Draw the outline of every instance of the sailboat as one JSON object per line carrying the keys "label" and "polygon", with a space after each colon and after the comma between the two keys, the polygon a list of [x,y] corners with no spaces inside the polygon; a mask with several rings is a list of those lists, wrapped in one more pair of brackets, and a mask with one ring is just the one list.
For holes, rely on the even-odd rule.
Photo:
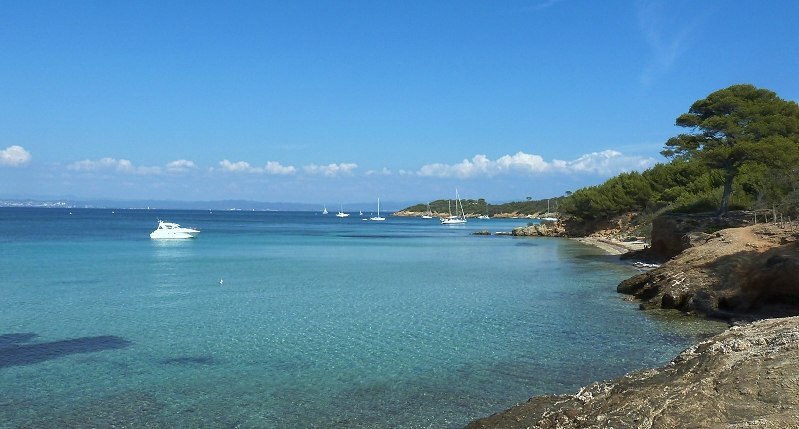
{"label": "sailboat", "polygon": [[547,212],[545,217],[541,218],[540,219],[540,220],[550,222],[555,222],[559,220],[555,217],[552,217],[551,213],[550,212],[550,201],[551,200],[547,199]]}
{"label": "sailboat", "polygon": [[378,197],[377,204],[377,215],[368,219],[371,221],[383,221],[386,219],[385,218],[380,216],[380,201]]}
{"label": "sailboat", "polygon": [[339,212],[336,215],[336,216],[341,218],[348,217],[349,215],[348,213],[344,213],[343,210],[343,205],[341,205],[340,208]]}
{"label": "sailboat", "polygon": [[323,216],[324,215],[328,214],[328,209],[327,211],[326,206],[324,206],[324,208],[322,212]]}
{"label": "sailboat", "polygon": [[[456,190],[456,206],[455,208],[456,214],[452,216],[451,211],[449,217],[445,218],[441,218],[441,223],[445,225],[449,225],[464,224],[467,222],[465,216],[462,203],[461,203],[457,189]],[[458,215],[458,207],[460,204],[460,215]]]}
{"label": "sailboat", "polygon": [[427,207],[428,205],[428,210],[426,214],[422,215],[422,218],[425,219],[432,219],[432,213],[430,208],[430,204],[428,202]]}

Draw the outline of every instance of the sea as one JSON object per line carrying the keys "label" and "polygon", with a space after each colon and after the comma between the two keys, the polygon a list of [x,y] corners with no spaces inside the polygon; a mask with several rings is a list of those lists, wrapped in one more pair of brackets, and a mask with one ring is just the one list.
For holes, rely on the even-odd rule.
{"label": "sea", "polygon": [[[591,246],[567,239],[473,235],[477,231],[500,232],[527,224],[527,219],[470,220],[466,225],[444,226],[438,220],[388,216],[384,222],[367,221],[356,213],[345,219],[313,212],[42,208],[0,208],[0,428],[461,428],[473,420],[504,410],[535,395],[575,393],[581,386],[668,362],[686,347],[723,329],[723,325],[667,312],[645,312],[616,292],[617,283],[639,272],[634,267]],[[199,237],[189,240],[153,240],[148,237],[159,219],[201,229]]]}

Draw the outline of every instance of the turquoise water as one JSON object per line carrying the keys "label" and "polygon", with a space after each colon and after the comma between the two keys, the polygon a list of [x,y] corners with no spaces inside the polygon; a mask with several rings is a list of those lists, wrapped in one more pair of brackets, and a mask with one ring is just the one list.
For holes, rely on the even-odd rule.
{"label": "turquoise water", "polygon": [[[0,427],[305,428],[456,428],[542,393],[570,393],[585,383],[664,363],[713,327],[679,317],[651,317],[615,293],[616,284],[636,271],[593,248],[568,240],[472,236],[474,230],[508,231],[525,220],[470,220],[466,226],[442,226],[435,220],[391,218],[379,223],[316,213],[42,209],[0,208]],[[203,230],[197,240],[155,241],[148,239],[159,218]]]}

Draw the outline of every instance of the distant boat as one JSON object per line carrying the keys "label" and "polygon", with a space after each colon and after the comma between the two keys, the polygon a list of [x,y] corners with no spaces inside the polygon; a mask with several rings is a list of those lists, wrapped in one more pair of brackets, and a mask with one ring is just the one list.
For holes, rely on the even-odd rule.
{"label": "distant boat", "polygon": [[550,201],[551,200],[547,199],[547,212],[545,217],[538,218],[542,221],[551,222],[557,222],[559,218],[553,217],[551,216],[550,207]]}
{"label": "distant boat", "polygon": [[324,208],[322,212],[323,216],[324,215],[328,214],[328,209],[327,211],[326,206],[324,206]]}
{"label": "distant boat", "polygon": [[476,218],[478,219],[489,219],[491,218],[487,215],[481,215]]}
{"label": "distant boat", "polygon": [[[463,208],[457,189],[456,190],[456,206],[455,208],[456,214],[452,215],[450,207],[450,216],[446,218],[441,218],[441,223],[445,225],[449,225],[464,224],[467,222]],[[460,205],[460,215],[458,215],[458,208]]]}
{"label": "distant boat", "polygon": [[196,237],[201,232],[197,229],[181,227],[178,223],[166,222],[159,220],[157,229],[150,234],[150,239],[188,239]]}
{"label": "distant boat", "polygon": [[386,219],[385,218],[380,216],[380,201],[378,197],[377,204],[377,215],[368,219],[371,221],[383,221]]}
{"label": "distant boat", "polygon": [[430,208],[430,204],[428,202],[428,210],[426,214],[422,215],[422,218],[425,219],[431,219],[433,218],[432,213]]}
{"label": "distant boat", "polygon": [[337,217],[342,218],[348,217],[349,215],[348,213],[344,213],[343,210],[343,205],[342,205],[339,211],[336,215]]}

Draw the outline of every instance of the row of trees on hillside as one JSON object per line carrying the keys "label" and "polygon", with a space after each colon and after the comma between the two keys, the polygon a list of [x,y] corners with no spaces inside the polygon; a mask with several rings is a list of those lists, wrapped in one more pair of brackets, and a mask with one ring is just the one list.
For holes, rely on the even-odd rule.
{"label": "row of trees on hillside", "polygon": [[[466,215],[484,215],[507,214],[532,215],[539,213],[545,213],[549,209],[555,212],[559,203],[566,197],[561,197],[548,200],[533,200],[529,198],[525,201],[519,201],[500,204],[491,204],[482,198],[476,200],[472,199],[461,200]],[[455,200],[436,200],[429,204],[431,211],[435,213],[446,213],[450,211],[454,212]],[[403,209],[405,211],[421,213],[427,212],[428,208],[427,204],[419,204]]]}
{"label": "row of trees on hillside", "polygon": [[677,117],[676,124],[689,130],[668,140],[662,154],[671,160],[640,173],[625,173],[610,179],[601,185],[581,189],[567,196],[561,205],[561,211],[583,219],[607,217],[629,211],[656,212],[666,209],[685,212],[716,211],[722,215],[732,208],[768,208],[779,206],[785,212],[799,213],[799,104],[781,99],[774,92],[749,85],[735,85],[715,92],[693,104],[688,112]]}

